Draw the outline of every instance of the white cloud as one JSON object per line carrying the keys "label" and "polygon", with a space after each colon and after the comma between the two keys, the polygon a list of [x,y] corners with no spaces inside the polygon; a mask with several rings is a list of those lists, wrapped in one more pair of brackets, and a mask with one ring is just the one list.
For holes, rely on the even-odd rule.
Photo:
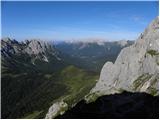
{"label": "white cloud", "polygon": [[131,18],[135,21],[143,20],[142,19],[142,18],[138,16],[134,16]]}
{"label": "white cloud", "polygon": [[144,17],[135,15],[133,16],[131,16],[130,19],[131,20],[138,23],[143,25],[147,25],[147,22]]}

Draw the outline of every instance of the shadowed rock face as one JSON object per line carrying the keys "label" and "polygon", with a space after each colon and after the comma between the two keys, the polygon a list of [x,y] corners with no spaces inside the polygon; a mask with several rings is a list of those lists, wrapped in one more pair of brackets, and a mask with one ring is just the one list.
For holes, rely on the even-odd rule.
{"label": "shadowed rock face", "polygon": [[[159,76],[158,78],[159,70],[159,59],[158,61],[159,55],[159,45],[158,47],[159,39],[159,18],[157,17],[156,19],[152,21],[152,22],[139,37],[136,42],[132,45],[121,50],[121,51],[114,64],[111,62],[106,62],[101,71],[100,78],[95,87],[91,90],[90,94],[97,94],[97,96],[100,96],[110,94],[118,93],[124,90],[134,92],[145,92],[154,95],[158,95],[158,91],[159,89],[158,84]],[[85,99],[89,101],[92,96],[92,95],[88,98]]]}
{"label": "shadowed rock face", "polygon": [[159,103],[158,96],[155,97],[145,93],[138,93],[124,92],[120,94],[108,95],[100,97],[94,102],[87,104],[86,104],[84,100],[80,102],[74,107],[63,115],[57,117],[55,118],[75,119],[79,118],[79,119],[83,118],[96,119],[104,119],[102,118],[108,119],[106,118],[110,119],[135,118],[144,118],[142,119],[149,118],[158,118],[159,116],[159,109],[158,105]]}

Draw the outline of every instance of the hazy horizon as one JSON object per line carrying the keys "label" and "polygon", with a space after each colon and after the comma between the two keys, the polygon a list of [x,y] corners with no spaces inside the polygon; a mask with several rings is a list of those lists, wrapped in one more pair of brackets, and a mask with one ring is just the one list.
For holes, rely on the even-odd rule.
{"label": "hazy horizon", "polygon": [[39,39],[59,41],[70,40],[100,39],[110,41],[114,40],[114,41],[126,39],[124,40],[135,40],[140,34],[155,17],[158,16],[158,1],[140,1],[142,2],[135,1],[131,2],[127,1],[121,2],[113,2],[105,1],[97,2],[99,1],[91,2],[83,2],[85,1],[78,2],[72,1],[68,2],[44,1],[39,2],[27,1],[24,2],[20,1],[2,1],[2,37],[10,37],[18,40],[31,39],[35,38]]}

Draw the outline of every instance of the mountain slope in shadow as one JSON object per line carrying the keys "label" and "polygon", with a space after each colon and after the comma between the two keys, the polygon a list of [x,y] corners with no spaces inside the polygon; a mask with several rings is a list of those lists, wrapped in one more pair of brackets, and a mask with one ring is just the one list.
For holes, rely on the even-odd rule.
{"label": "mountain slope in shadow", "polygon": [[85,118],[86,119],[102,119],[106,118],[111,119],[122,119],[133,118],[133,119],[140,118],[138,119],[143,118],[143,119],[148,118],[156,119],[159,118],[159,98],[158,96],[154,96],[144,93],[138,93],[124,92],[120,94],[107,95],[100,97],[94,102],[87,104],[86,104],[84,100],[80,101],[76,106],[69,110],[64,114],[60,116],[56,117],[57,118],[64,119],[62,118],[69,119],[67,118],[73,119],[77,119],[77,118],[81,119]]}

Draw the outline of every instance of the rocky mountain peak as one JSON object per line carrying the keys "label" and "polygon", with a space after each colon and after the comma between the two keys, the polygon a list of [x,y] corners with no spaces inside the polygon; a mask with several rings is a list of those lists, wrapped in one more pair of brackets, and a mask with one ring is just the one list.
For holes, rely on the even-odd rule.
{"label": "rocky mountain peak", "polygon": [[13,40],[9,38],[5,38],[1,40],[1,49],[2,57],[10,57],[14,55],[18,55],[27,54],[32,57],[35,57],[32,59],[36,60],[34,59],[40,59],[44,61],[48,62],[47,54],[48,55],[49,55],[57,57],[57,52],[54,47],[53,44],[47,41],[37,40],[35,39],[31,40],[27,40],[20,42],[17,41],[13,39]]}
{"label": "rocky mountain peak", "polygon": [[18,41],[14,40],[16,39],[11,39],[8,37],[4,38],[3,37],[1,41],[2,45],[6,43],[7,44],[18,44]]}
{"label": "rocky mountain peak", "polygon": [[19,53],[22,49],[22,46],[19,46],[18,40],[17,42],[15,39],[5,38],[3,38],[1,41],[1,49],[2,57],[5,56],[3,57],[8,57],[13,54]]}
{"label": "rocky mountain peak", "polygon": [[93,99],[93,97],[95,97],[110,94],[119,93],[123,91],[140,92],[145,92],[153,95],[157,95],[159,90],[158,85],[158,77],[159,69],[158,71],[159,63],[159,52],[158,48],[159,48],[158,44],[159,38],[159,23],[158,16],[156,19],[152,21],[152,22],[139,37],[136,42],[132,45],[128,47],[122,49],[114,64],[111,62],[106,62],[101,71],[100,78],[95,87],[91,90],[90,95],[86,97],[86,100],[89,101]]}
{"label": "rocky mountain peak", "polygon": [[33,39],[35,40],[27,41],[26,40],[27,44],[28,44],[26,49],[25,50],[28,54],[32,55],[32,54],[36,55],[37,54],[43,54],[47,52],[48,52],[52,53],[50,52],[54,53],[55,49],[54,51],[54,48],[52,44],[49,44],[49,42],[39,40]]}
{"label": "rocky mountain peak", "polygon": [[159,37],[158,33],[159,35],[158,30],[159,32],[159,18],[158,16],[155,20],[154,19],[150,25],[149,23],[149,26],[145,29],[146,30],[142,33],[141,34],[136,42],[135,46],[139,48],[146,49],[153,49],[158,50]]}
{"label": "rocky mountain peak", "polygon": [[12,40],[8,37],[4,38],[1,40],[5,42],[11,43]]}

